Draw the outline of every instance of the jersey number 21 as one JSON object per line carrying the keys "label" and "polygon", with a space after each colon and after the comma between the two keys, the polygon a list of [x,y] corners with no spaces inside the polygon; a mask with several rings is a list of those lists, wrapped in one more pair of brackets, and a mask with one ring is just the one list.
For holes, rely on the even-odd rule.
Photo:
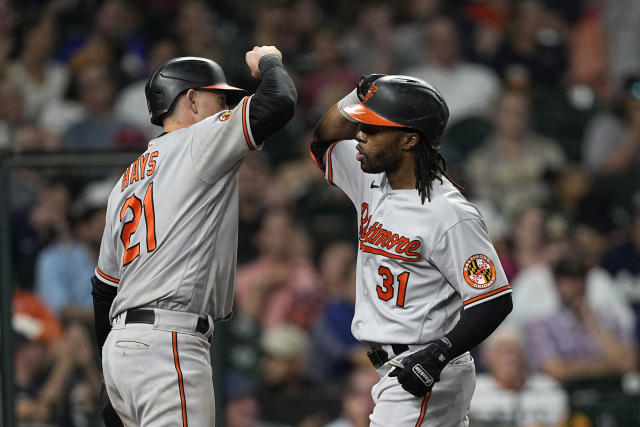
{"label": "jersey number 21", "polygon": [[143,210],[146,227],[146,235],[147,251],[151,253],[156,247],[155,222],[153,199],[153,183],[149,183],[142,202],[134,193],[124,203],[120,211],[120,220],[123,221],[126,213],[130,208],[134,216],[123,223],[120,237],[125,249],[123,257],[123,265],[127,265],[139,256],[140,252],[140,242],[130,247],[129,248],[131,236],[137,230]]}

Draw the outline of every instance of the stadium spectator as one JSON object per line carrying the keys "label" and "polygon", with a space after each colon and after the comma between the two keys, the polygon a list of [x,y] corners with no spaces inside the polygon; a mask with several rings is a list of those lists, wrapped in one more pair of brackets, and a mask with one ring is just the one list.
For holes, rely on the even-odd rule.
{"label": "stadium spectator", "polygon": [[338,48],[339,38],[335,31],[328,28],[323,28],[313,34],[312,39],[312,49],[310,61],[313,65],[314,71],[305,77],[305,82],[301,89],[301,98],[300,103],[308,114],[307,122],[312,123],[316,122],[329,107],[334,104],[355,86],[360,76],[356,71],[344,64],[344,60]]}
{"label": "stadium spectator", "polygon": [[325,383],[315,383],[306,375],[309,352],[309,339],[305,331],[293,325],[283,324],[265,331],[261,339],[263,354],[260,377],[258,384],[257,395],[262,411],[262,417],[265,421],[290,425],[300,425],[321,426],[339,413],[337,392]]}
{"label": "stadium spectator", "polygon": [[388,74],[392,72],[393,50],[394,44],[393,9],[392,5],[386,2],[376,1],[371,3],[363,4],[357,13],[354,23],[342,38],[340,42],[340,48],[348,62],[348,66],[360,74],[375,72]]}
{"label": "stadium spectator", "polygon": [[606,111],[594,117],[586,129],[583,144],[583,160],[586,166],[593,172],[614,173],[637,170],[640,165],[640,75],[628,77],[621,92],[618,96],[612,112]]}
{"label": "stadium spectator", "polygon": [[[150,116],[147,109],[147,103],[145,93],[145,87],[148,76],[144,77],[130,84],[118,92],[114,107],[115,117],[121,121],[131,123],[141,130],[149,140],[156,137],[161,133],[162,129],[150,122]],[[176,40],[166,37],[157,40],[152,44],[146,59],[146,70],[149,72],[158,68],[170,59],[180,56],[180,49]]]}
{"label": "stadium spectator", "polygon": [[68,216],[72,202],[70,191],[67,185],[60,180],[53,180],[44,184],[42,189],[38,194],[37,199],[33,205],[29,205],[25,209],[12,211],[11,231],[13,262],[13,272],[17,277],[18,282],[24,285],[32,283],[34,266],[39,251],[58,238],[65,235],[69,232]]}
{"label": "stadium spectator", "polygon": [[488,373],[482,373],[477,376],[475,392],[471,402],[470,415],[471,425],[500,425],[507,424],[513,427],[554,427],[562,425],[567,420],[569,412],[568,396],[559,383],[547,375],[529,371],[526,349],[521,334],[516,330],[503,326],[494,332],[488,340],[483,343],[481,351],[484,364],[488,369]]}
{"label": "stadium spectator", "polygon": [[493,132],[482,145],[470,153],[466,162],[466,182],[472,198],[481,200],[498,207],[499,211],[508,219],[512,218],[523,205],[539,203],[543,203],[549,199],[550,191],[543,178],[549,171],[561,168],[565,161],[564,153],[554,141],[532,133],[530,129],[530,109],[528,97],[525,93],[507,90],[501,94],[497,101],[493,115]]}
{"label": "stadium spectator", "polygon": [[72,63],[80,56],[89,56],[93,62],[96,56],[105,55],[109,56],[109,64],[116,79],[122,78],[128,81],[142,77],[145,71],[144,63],[147,47],[143,37],[139,34],[141,27],[140,17],[137,8],[137,2],[131,2],[124,0],[105,0],[98,4],[94,14],[89,17],[89,21],[92,25],[83,24],[80,31],[77,26],[62,42],[58,56],[63,60]]}
{"label": "stadium spectator", "polygon": [[562,382],[577,379],[599,377],[624,373],[635,369],[637,362],[637,353],[633,327],[625,326],[616,316],[615,310],[597,311],[589,304],[586,291],[586,276],[589,268],[584,259],[574,254],[558,261],[553,268],[553,275],[560,304],[556,310],[549,315],[528,325],[527,330],[527,351],[531,358],[532,366]]}
{"label": "stadium spectator", "polygon": [[353,366],[354,359],[358,358],[358,351],[365,352],[351,333],[351,322],[354,314],[355,300],[355,260],[356,250],[352,245],[346,242],[337,241],[326,247],[320,257],[319,269],[327,298],[327,302],[322,312],[314,323],[310,331],[312,350],[310,356],[311,364],[314,368],[312,373],[319,378],[333,378],[337,380],[343,378],[348,370]]}
{"label": "stadium spectator", "polygon": [[342,399],[342,415],[328,424],[324,427],[368,427],[370,424],[369,419],[369,415],[373,412],[374,404],[371,394],[371,390],[379,380],[379,374],[370,366],[365,366],[354,369],[349,376],[346,387]]}
{"label": "stadium spectator", "polygon": [[631,226],[626,240],[608,250],[604,255],[602,259],[601,266],[610,276],[612,282],[610,286],[614,286],[622,293],[633,309],[635,316],[635,320],[637,341],[640,346],[640,208],[636,208],[635,212],[631,220]]}
{"label": "stadium spectator", "polygon": [[23,93],[19,86],[11,79],[6,76],[0,79],[0,151],[5,150],[7,151],[12,150],[12,140],[13,134],[17,126],[26,120],[24,97]]}
{"label": "stadium spectator", "polygon": [[507,88],[520,89],[542,84],[554,85],[560,82],[568,66],[568,54],[564,39],[564,22],[554,19],[542,0],[523,0],[513,3],[514,13],[510,20],[508,33],[491,61],[492,66],[504,81]]}
{"label": "stadium spectator", "polygon": [[394,45],[393,68],[396,70],[402,70],[414,67],[421,63],[428,62],[429,60],[425,49],[415,48],[424,45],[426,38],[426,31],[431,21],[443,12],[444,6],[442,0],[408,0],[405,8],[399,11],[401,21],[398,24],[394,31]]}
{"label": "stadium spectator", "polygon": [[610,0],[605,3],[593,2],[599,7],[606,33],[606,37],[608,57],[608,74],[613,87],[618,89],[629,74],[640,74],[640,56],[632,52],[640,52],[640,10],[632,6],[633,0]]}
{"label": "stadium spectator", "polygon": [[74,214],[71,233],[63,236],[54,243],[46,247],[40,252],[36,261],[35,284],[38,293],[51,307],[60,318],[66,320],[75,320],[90,324],[93,320],[93,301],[91,295],[91,289],[87,285],[94,272],[105,222],[106,200],[102,206],[86,206]]}
{"label": "stadium spectator", "polygon": [[225,383],[226,387],[225,392],[224,426],[229,427],[283,427],[277,425],[260,421],[260,407],[256,397],[256,393],[255,386],[251,380],[239,374],[232,371],[225,376]]}
{"label": "stadium spectator", "polygon": [[429,61],[412,68],[407,69],[401,73],[417,77],[427,81],[437,88],[446,100],[450,112],[449,126],[461,119],[470,116],[484,115],[490,111],[492,105],[500,90],[501,84],[494,72],[489,68],[482,65],[469,63],[462,55],[460,35],[455,23],[449,18],[442,16],[432,20],[428,26],[426,47]]}
{"label": "stadium spectator", "polygon": [[258,254],[258,243],[256,238],[260,225],[260,220],[267,209],[267,202],[265,195],[268,189],[271,176],[271,168],[266,154],[261,152],[247,157],[240,166],[238,173],[239,219],[238,242],[238,264],[242,265],[254,260]]}
{"label": "stadium spectator", "polygon": [[245,314],[258,319],[264,329],[287,323],[292,323],[305,329],[309,327],[321,310],[323,298],[319,278],[310,260],[300,253],[293,244],[297,226],[288,212],[283,210],[274,210],[266,213],[262,219],[261,227],[255,236],[260,253],[254,261],[238,269],[236,284],[236,296],[239,310]]}
{"label": "stadium spectator", "polygon": [[82,413],[91,424],[97,422],[95,406],[100,389],[101,381],[87,329],[77,324],[72,324],[66,327],[63,333],[61,326],[40,300],[33,295],[25,292],[17,292],[14,298],[14,312],[12,321],[16,340],[14,356],[14,378],[16,390],[16,419],[22,425],[71,425],[71,416],[79,417]]}
{"label": "stadium spectator", "polygon": [[125,141],[126,148],[141,148],[147,141],[141,132],[122,122],[114,116],[113,105],[116,88],[112,73],[105,64],[94,62],[85,65],[79,69],[76,76],[78,89],[78,97],[87,114],[85,118],[70,126],[62,136],[62,147],[67,150],[112,150],[125,147],[118,147],[122,142],[122,137],[129,137],[128,133],[133,132],[132,142]]}
{"label": "stadium spectator", "polygon": [[67,67],[63,64],[58,63],[53,60],[53,56],[57,42],[58,28],[55,17],[50,13],[43,13],[39,15],[34,15],[20,25],[22,33],[19,39],[18,56],[15,61],[11,62],[7,68],[7,74],[21,89],[24,95],[26,117],[32,120],[37,120],[44,107],[50,102],[54,102],[63,98],[69,81],[69,72]]}
{"label": "stadium spectator", "polygon": [[[12,204],[12,210],[19,212],[23,212],[27,211],[31,208],[38,198],[40,193],[44,186],[43,178],[40,170],[36,167],[29,168],[18,168],[13,170],[12,178],[10,186],[10,196]],[[25,122],[14,129],[12,141],[12,150],[15,155],[23,155],[33,152],[40,153],[44,153],[55,150],[58,145],[58,141],[55,136],[46,131],[42,128],[30,123]]]}

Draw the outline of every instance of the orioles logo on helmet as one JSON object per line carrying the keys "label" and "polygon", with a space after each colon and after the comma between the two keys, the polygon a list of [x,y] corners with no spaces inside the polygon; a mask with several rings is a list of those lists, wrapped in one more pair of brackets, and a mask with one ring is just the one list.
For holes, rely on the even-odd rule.
{"label": "orioles logo on helmet", "polygon": [[378,87],[374,84],[376,83],[372,83],[368,90],[367,94],[364,96],[363,103],[365,103],[378,91]]}

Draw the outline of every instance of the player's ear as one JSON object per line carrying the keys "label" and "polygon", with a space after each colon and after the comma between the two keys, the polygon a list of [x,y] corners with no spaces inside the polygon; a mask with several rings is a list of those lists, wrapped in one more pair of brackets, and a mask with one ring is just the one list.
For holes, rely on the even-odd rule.
{"label": "player's ear", "polygon": [[186,93],[185,97],[187,101],[187,105],[190,111],[197,115],[198,112],[198,108],[196,100],[197,96],[197,91],[193,89],[189,89]]}
{"label": "player's ear", "polygon": [[416,132],[408,132],[403,135],[403,138],[401,142],[401,146],[404,150],[408,151],[413,150],[420,141],[420,134]]}

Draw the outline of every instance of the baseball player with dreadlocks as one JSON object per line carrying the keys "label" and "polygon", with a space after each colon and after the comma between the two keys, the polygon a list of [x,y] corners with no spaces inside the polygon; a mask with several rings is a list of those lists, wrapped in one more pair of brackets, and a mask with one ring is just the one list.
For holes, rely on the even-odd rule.
{"label": "baseball player with dreadlocks", "polygon": [[170,60],[152,74],[145,88],[152,123],[163,127],[163,133],[149,142],[148,149],[127,168],[112,190],[108,202],[106,223],[93,283],[96,334],[101,348],[105,384],[112,406],[126,426],[214,426],[214,393],[209,349],[215,321],[230,317],[232,309],[237,249],[238,211],[237,171],[247,153],[259,149],[263,141],[287,123],[294,113],[296,90],[282,63],[280,51],[272,46],[261,46],[246,53],[246,61],[253,76],[261,79],[255,94],[247,97],[245,91],[228,85],[221,66],[206,58],[184,57]]}
{"label": "baseball player with dreadlocks", "polygon": [[370,416],[371,426],[468,426],[467,413],[475,385],[475,368],[469,350],[489,336],[511,311],[511,290],[480,214],[445,175],[446,164],[438,148],[449,114],[445,100],[430,84],[417,78],[394,75],[369,75],[363,77],[355,90],[330,109],[315,127],[311,149],[312,158],[324,172],[328,182],[341,188],[353,202],[359,215],[359,246],[356,283],[356,306],[352,326],[353,336],[370,346],[368,356],[382,378],[371,390],[376,407]]}

